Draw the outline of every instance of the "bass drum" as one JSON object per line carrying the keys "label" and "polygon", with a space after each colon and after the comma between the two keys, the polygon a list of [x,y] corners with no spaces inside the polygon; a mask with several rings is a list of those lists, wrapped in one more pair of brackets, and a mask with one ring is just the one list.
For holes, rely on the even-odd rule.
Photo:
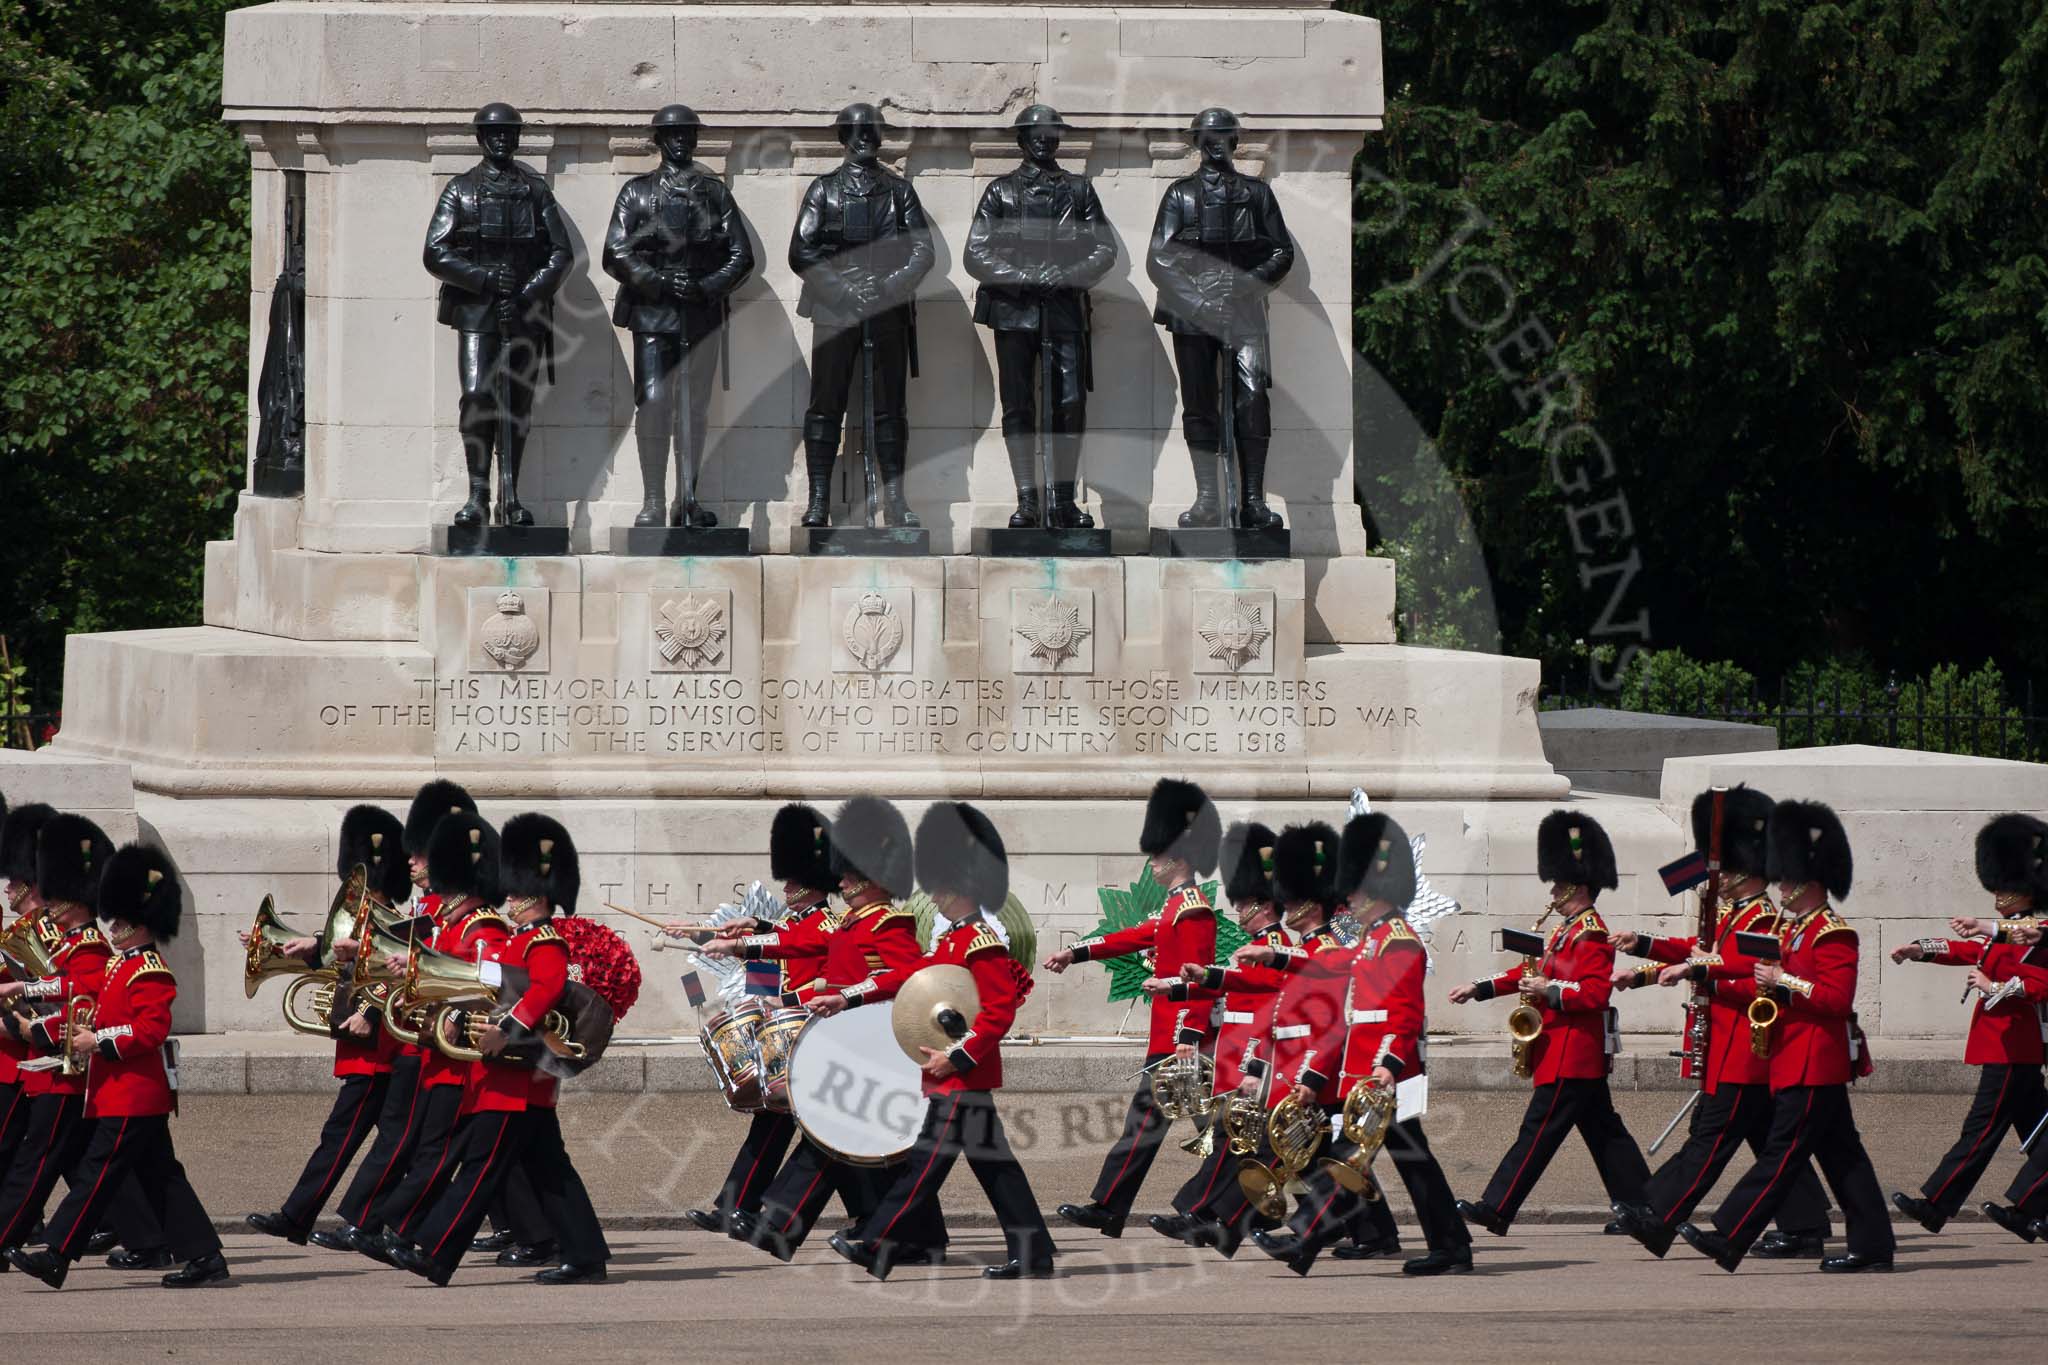
{"label": "bass drum", "polygon": [[847,1010],[829,1018],[813,1018],[799,1034],[791,1051],[788,1070],[790,1110],[804,1136],[831,1156],[854,1165],[871,1167],[887,1165],[905,1156],[915,1143],[925,1110],[921,1070],[896,1046],[889,1009],[870,1007]]}

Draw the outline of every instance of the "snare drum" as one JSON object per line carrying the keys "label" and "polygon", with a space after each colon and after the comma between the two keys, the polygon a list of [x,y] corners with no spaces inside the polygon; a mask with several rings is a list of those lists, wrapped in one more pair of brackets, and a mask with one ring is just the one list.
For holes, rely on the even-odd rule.
{"label": "snare drum", "polygon": [[902,1158],[914,1145],[925,1111],[921,1069],[905,1056],[894,1040],[890,1009],[867,1007],[847,1010],[829,1018],[812,1018],[794,1040],[788,1064],[788,1096],[792,1114],[806,1138],[834,1158],[859,1166],[882,1166]]}
{"label": "snare drum", "polygon": [[756,1034],[765,1012],[759,1001],[748,1000],[731,1009],[718,1012],[707,1020],[700,1031],[700,1043],[729,1106],[737,1112],[758,1112],[762,1107],[759,1059]]}
{"label": "snare drum", "polygon": [[809,1010],[801,1007],[779,1008],[769,1014],[756,1032],[756,1046],[759,1062],[760,1091],[764,1107],[772,1112],[787,1113],[790,1107],[788,1095],[788,1068],[794,1041],[812,1017]]}

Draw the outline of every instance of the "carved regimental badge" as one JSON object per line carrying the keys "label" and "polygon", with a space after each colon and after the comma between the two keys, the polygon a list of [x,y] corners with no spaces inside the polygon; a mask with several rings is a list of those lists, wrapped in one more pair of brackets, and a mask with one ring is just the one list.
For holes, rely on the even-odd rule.
{"label": "carved regimental badge", "polygon": [[711,596],[692,593],[663,603],[657,611],[654,632],[661,657],[669,664],[688,670],[703,670],[717,666],[724,659],[728,630],[725,605]]}
{"label": "carved regimental badge", "polygon": [[1232,593],[1221,593],[1214,596],[1198,633],[1206,647],[1207,658],[1220,664],[1231,673],[1241,672],[1264,657],[1271,630],[1269,618],[1270,600],[1262,602],[1256,598]]}
{"label": "carved regimental badge", "polygon": [[1062,665],[1078,658],[1092,633],[1092,627],[1083,622],[1083,602],[1061,594],[1049,593],[1030,605],[1021,624],[1014,627],[1015,633],[1029,645],[1027,659],[1041,665],[1048,671],[1058,671]]}
{"label": "carved regimental badge", "polygon": [[513,672],[523,669],[538,651],[541,643],[540,628],[527,612],[524,600],[518,592],[508,589],[498,595],[495,613],[483,622],[478,639],[483,656],[503,670]]}
{"label": "carved regimental badge", "polygon": [[860,594],[842,620],[842,639],[848,653],[860,668],[872,672],[884,670],[899,652],[905,637],[903,620],[888,597],[881,592],[869,590]]}

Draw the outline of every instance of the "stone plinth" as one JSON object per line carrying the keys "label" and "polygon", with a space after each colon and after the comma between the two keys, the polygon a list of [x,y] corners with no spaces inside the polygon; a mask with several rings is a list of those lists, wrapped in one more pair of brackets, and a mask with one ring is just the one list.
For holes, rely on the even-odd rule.
{"label": "stone plinth", "polygon": [[[810,336],[785,251],[803,186],[839,159],[829,120],[849,100],[877,101],[897,128],[883,155],[913,181],[933,224],[938,261],[917,300],[923,376],[911,384],[908,495],[942,553],[971,553],[975,529],[1004,525],[1015,504],[998,425],[992,339],[969,316],[975,286],[960,262],[973,209],[986,184],[1018,161],[1006,125],[1029,102],[1052,102],[1075,125],[1062,159],[1093,177],[1120,248],[1116,268],[1094,291],[1094,370],[1083,499],[1123,553],[1144,552],[1148,527],[1169,525],[1194,496],[1168,339],[1155,324],[1143,256],[1162,190],[1195,164],[1186,124],[1202,106],[1227,103],[1246,119],[1240,165],[1272,182],[1299,249],[1295,268],[1270,303],[1276,375],[1270,491],[1306,558],[1363,552],[1367,541],[1352,495],[1350,163],[1383,112],[1378,22],[1295,4],[1208,6],[769,4],[412,3],[408,0],[286,0],[229,14],[223,102],[252,156],[251,416],[289,175],[302,177],[306,218],[307,464],[304,509],[290,546],[334,552],[423,551],[467,495],[457,435],[453,333],[435,323],[434,282],[420,265],[420,239],[439,188],[477,159],[467,120],[485,100],[511,100],[527,115],[521,160],[546,177],[570,222],[577,256],[557,301],[556,379],[539,395],[523,500],[543,523],[569,527],[576,552],[602,551],[642,502],[633,444],[630,339],[609,321],[617,285],[596,263],[615,197],[626,179],[655,165],[643,120],[663,103],[686,101],[707,121],[699,159],[729,180],[756,237],[757,272],[733,298],[731,387],[714,395],[702,499],[767,552],[801,548],[801,435]],[[851,518],[858,471],[841,469],[837,519]]]}
{"label": "stone plinth", "polygon": [[1748,753],[1776,748],[1777,734],[1772,727],[1727,721],[1631,712],[1602,707],[1539,712],[1538,722],[1546,758],[1578,790],[1654,797],[1660,789],[1666,760],[1703,754]]}

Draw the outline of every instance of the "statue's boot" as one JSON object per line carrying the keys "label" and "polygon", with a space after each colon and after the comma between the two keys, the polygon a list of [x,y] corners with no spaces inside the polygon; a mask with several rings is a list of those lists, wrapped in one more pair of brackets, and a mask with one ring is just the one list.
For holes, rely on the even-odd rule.
{"label": "statue's boot", "polygon": [[1278,529],[1284,525],[1283,518],[1266,504],[1264,485],[1269,443],[1268,438],[1245,438],[1240,442],[1239,457],[1242,488],[1241,521],[1247,529]]}
{"label": "statue's boot", "polygon": [[453,518],[453,525],[459,529],[472,530],[481,526],[485,520],[490,500],[489,478],[490,450],[486,440],[470,432],[464,432],[464,455],[467,468],[469,491],[468,500]]}
{"label": "statue's boot", "polygon": [[1196,501],[1178,518],[1181,528],[1216,527],[1222,525],[1223,515],[1219,491],[1220,473],[1218,466],[1218,450],[1213,447],[1190,447],[1191,461],[1197,490]]}
{"label": "statue's boot", "polygon": [[907,451],[904,443],[896,440],[877,440],[876,461],[883,479],[883,511],[885,525],[917,528],[922,523],[904,500],[903,482],[907,461]]}
{"label": "statue's boot", "polygon": [[1064,529],[1086,529],[1094,527],[1095,519],[1076,502],[1076,493],[1082,436],[1077,433],[1058,433],[1052,437],[1055,475],[1053,490],[1052,526]]}
{"label": "statue's boot", "polygon": [[501,525],[525,527],[534,525],[534,516],[519,502],[518,491],[525,441],[524,435],[518,431],[516,425],[501,456],[505,491],[505,500],[499,510]]}
{"label": "statue's boot", "polygon": [[643,482],[643,504],[633,523],[635,527],[651,528],[663,526],[665,522],[664,506],[669,440],[665,425],[649,422],[648,426],[662,426],[663,430],[636,430],[639,463]]}
{"label": "statue's boot", "polygon": [[800,524],[808,528],[821,528],[830,526],[831,479],[837,455],[837,441],[809,439],[804,443],[808,484],[808,502]]}
{"label": "statue's boot", "polygon": [[1034,528],[1040,526],[1042,510],[1035,437],[1026,434],[1005,434],[1004,439],[1016,491],[1017,507],[1007,523],[1012,529]]}
{"label": "statue's boot", "polygon": [[676,526],[688,526],[702,529],[716,527],[719,523],[717,517],[697,499],[705,457],[703,447],[704,429],[699,426],[692,444],[694,454],[686,454],[679,450],[677,461],[690,460],[689,469],[679,469],[681,484],[678,490],[678,498],[671,511],[670,524]]}

